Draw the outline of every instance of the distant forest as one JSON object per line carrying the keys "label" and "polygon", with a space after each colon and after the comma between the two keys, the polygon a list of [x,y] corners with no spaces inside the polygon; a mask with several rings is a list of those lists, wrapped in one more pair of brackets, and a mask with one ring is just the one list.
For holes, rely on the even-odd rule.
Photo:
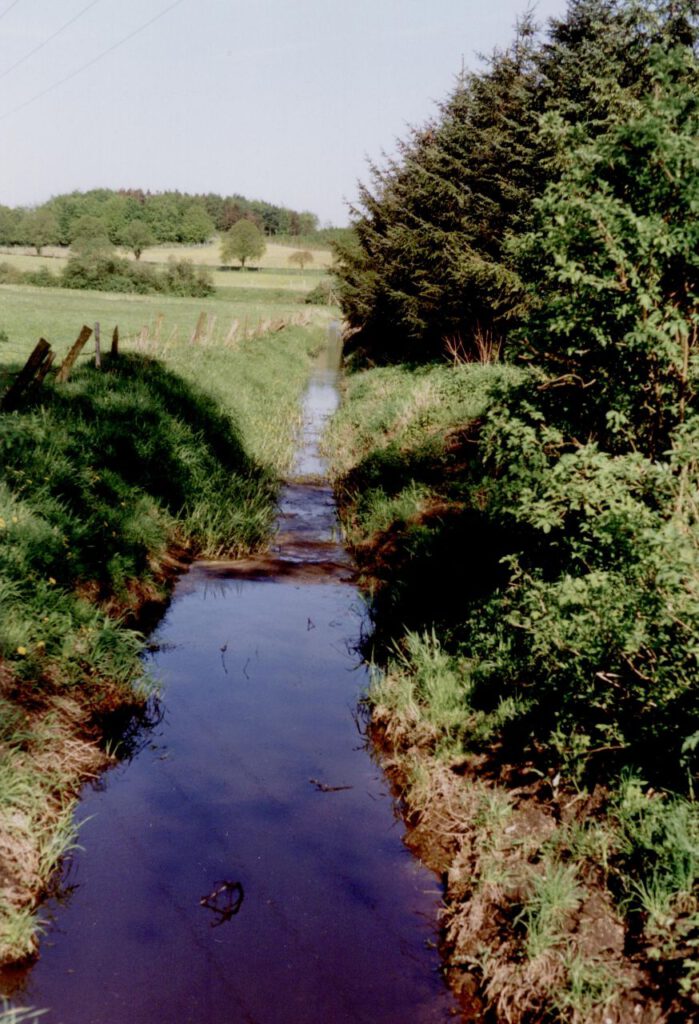
{"label": "distant forest", "polygon": [[253,220],[267,236],[322,237],[326,231],[319,231],[318,217],[310,211],[297,211],[260,200],[251,200],[239,195],[223,196],[214,193],[192,195],[175,191],[152,193],[137,189],[112,190],[97,189],[55,196],[41,206],[30,208],[0,206],[0,245],[29,245],[40,251],[46,245],[69,245],[75,236],[77,223],[87,217],[99,220],[111,242],[116,245],[122,244],[134,222],[145,225],[156,243],[201,244],[218,232],[225,232],[241,219]]}

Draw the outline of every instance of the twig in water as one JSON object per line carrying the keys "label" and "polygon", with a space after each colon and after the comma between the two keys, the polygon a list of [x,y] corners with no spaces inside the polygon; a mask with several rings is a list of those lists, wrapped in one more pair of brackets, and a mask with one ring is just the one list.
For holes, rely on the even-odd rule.
{"label": "twig in water", "polygon": [[316,779],[310,778],[309,782],[316,787],[317,790],[324,793],[335,792],[353,789],[353,786],[348,785],[338,786],[333,786],[323,783]]}

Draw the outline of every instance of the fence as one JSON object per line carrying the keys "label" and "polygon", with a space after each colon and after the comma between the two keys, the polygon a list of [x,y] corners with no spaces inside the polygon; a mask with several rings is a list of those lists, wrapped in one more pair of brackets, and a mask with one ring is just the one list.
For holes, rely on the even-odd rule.
{"label": "fence", "polygon": [[[289,326],[307,326],[312,320],[311,311],[303,311],[289,317],[261,318],[251,325],[246,317],[242,320],[234,318],[225,334],[216,342],[218,319],[215,314],[202,312],[188,341],[190,345],[202,348],[216,344],[235,349],[240,343],[278,332]],[[13,411],[30,391],[39,388],[54,362],[55,355],[48,340],[41,338],[10,386],[0,400],[0,411]],[[179,329],[176,325],[165,339],[164,332],[164,318],[161,313],[152,324],[143,326],[137,333],[123,339],[123,343],[133,346],[137,352],[163,356],[178,339]],[[84,325],[74,343],[56,373],[56,383],[63,383],[68,380],[73,367],[91,336],[95,339],[95,365],[99,370],[102,365],[101,330],[99,321],[92,327]],[[121,342],[119,329],[116,325],[112,334],[110,352],[112,359],[118,356]]]}

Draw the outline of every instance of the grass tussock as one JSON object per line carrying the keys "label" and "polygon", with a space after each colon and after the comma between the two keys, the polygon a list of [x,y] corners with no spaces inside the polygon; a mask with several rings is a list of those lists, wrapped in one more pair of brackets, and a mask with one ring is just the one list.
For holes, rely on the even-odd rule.
{"label": "grass tussock", "polygon": [[[19,959],[36,951],[36,905],[61,856],[74,839],[71,810],[81,782],[107,763],[102,726],[115,712],[143,706],[151,689],[140,658],[144,639],[136,629],[148,611],[161,606],[175,573],[193,556],[240,556],[264,545],[274,520],[279,479],[291,459],[299,402],[313,353],[323,341],[320,330],[294,328],[238,344],[236,351],[175,345],[166,363],[133,352],[105,358],[102,372],[87,364],[77,369],[67,383],[59,385],[51,378],[15,412],[0,415],[0,893],[0,959]],[[0,387],[9,380],[19,364],[0,366]]]}
{"label": "grass tussock", "polygon": [[515,1024],[545,1020],[589,1024],[692,1020],[699,1012],[699,814],[694,798],[697,747],[696,638],[699,633],[699,548],[695,504],[698,482],[691,424],[678,429],[666,462],[653,462],[636,453],[611,456],[591,444],[569,444],[537,414],[528,396],[535,382],[528,372],[497,364],[377,368],[352,376],[328,439],[346,535],[356,553],[376,627],[369,645],[378,665],[369,696],[373,730],[402,795],[412,828],[409,841],[447,880],[444,941],[451,980],[470,1011]]}

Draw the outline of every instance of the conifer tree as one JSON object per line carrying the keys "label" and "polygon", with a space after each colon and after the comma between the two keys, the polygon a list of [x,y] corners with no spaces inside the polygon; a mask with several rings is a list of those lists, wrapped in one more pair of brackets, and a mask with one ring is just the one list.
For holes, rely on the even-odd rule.
{"label": "conifer tree", "polygon": [[371,167],[372,186],[360,186],[360,201],[355,209],[357,244],[339,247],[345,317],[357,332],[353,344],[370,352],[372,357],[426,359],[441,356],[446,341],[457,336],[466,346],[476,335],[503,330],[519,301],[519,281],[501,256],[505,231],[528,222],[528,210],[542,186],[537,138],[536,81],[534,31],[530,20],[524,22],[511,49],[493,56],[485,73],[462,76],[435,120],[412,133],[399,147],[399,156],[382,167]]}

